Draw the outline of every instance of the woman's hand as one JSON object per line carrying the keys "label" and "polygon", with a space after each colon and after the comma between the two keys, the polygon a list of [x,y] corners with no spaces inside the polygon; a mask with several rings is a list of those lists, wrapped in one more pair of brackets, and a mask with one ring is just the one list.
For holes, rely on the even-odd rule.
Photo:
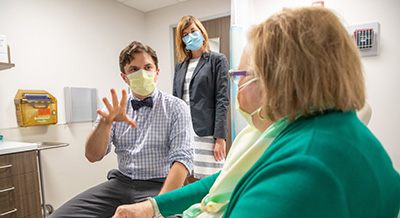
{"label": "woman's hand", "polygon": [[214,149],[214,157],[216,161],[220,161],[224,159],[226,156],[226,143],[224,139],[217,138],[215,142]]}
{"label": "woman's hand", "polygon": [[139,203],[128,205],[123,205],[118,207],[113,217],[111,218],[152,218],[155,214],[154,209],[150,201],[146,199],[146,201]]}
{"label": "woman's hand", "polygon": [[111,89],[110,91],[112,96],[112,106],[109,102],[108,99],[104,97],[103,99],[102,99],[104,103],[108,110],[109,111],[105,111],[97,110],[97,113],[101,115],[103,120],[106,124],[111,125],[113,121],[120,122],[125,122],[131,126],[135,128],[137,127],[137,123],[132,120],[126,113],[127,95],[127,94],[126,90],[122,90],[122,97],[121,102],[118,102],[118,98],[115,90]]}

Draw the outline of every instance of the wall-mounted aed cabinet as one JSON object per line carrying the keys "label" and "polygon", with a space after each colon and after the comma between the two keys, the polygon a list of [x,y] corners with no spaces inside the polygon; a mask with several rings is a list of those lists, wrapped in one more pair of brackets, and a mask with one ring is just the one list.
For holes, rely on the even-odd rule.
{"label": "wall-mounted aed cabinet", "polygon": [[19,89],[16,95],[14,100],[16,111],[18,126],[24,127],[29,126],[46,125],[57,124],[57,100],[54,96],[47,92],[43,90],[23,90]]}

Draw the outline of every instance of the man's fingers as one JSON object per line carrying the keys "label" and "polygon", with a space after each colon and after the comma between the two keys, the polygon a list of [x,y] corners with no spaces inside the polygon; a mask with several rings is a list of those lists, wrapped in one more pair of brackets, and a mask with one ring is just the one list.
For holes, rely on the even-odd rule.
{"label": "man's fingers", "polygon": [[112,89],[110,90],[112,97],[112,102],[114,107],[118,106],[119,104],[117,94],[115,90],[116,89]]}
{"label": "man's fingers", "polygon": [[107,107],[108,111],[111,111],[112,109],[112,105],[111,105],[106,97],[105,96],[102,100],[106,107]]}
{"label": "man's fingers", "polygon": [[120,104],[120,105],[122,108],[126,108],[127,100],[127,93],[125,89],[123,89],[122,92],[122,98]]}
{"label": "man's fingers", "polygon": [[125,121],[126,123],[134,128],[137,128],[137,122],[135,121],[127,115],[125,117]]}
{"label": "man's fingers", "polygon": [[98,109],[97,112],[97,113],[103,117],[107,117],[108,114],[109,113]]}

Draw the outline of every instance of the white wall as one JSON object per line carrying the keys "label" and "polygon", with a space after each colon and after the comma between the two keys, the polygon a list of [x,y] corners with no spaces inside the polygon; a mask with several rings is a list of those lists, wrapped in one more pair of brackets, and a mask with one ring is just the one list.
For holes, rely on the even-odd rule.
{"label": "white wall", "polygon": [[[91,122],[71,124],[65,124],[64,96],[63,88],[67,86],[97,88],[99,97],[99,108],[103,105],[100,98],[105,96],[110,97],[109,88],[115,88],[119,90],[126,87],[119,75],[119,68],[118,59],[120,51],[133,40],[143,41],[145,37],[145,14],[112,0],[61,0],[57,1],[49,0],[0,0],[0,34],[6,35],[7,41],[11,48],[11,59],[16,68],[0,71],[0,134],[4,135],[5,140],[29,142],[45,141],[66,142],[71,144],[67,147],[42,151],[43,168],[46,200],[57,208],[63,203],[78,193],[100,182],[105,181],[108,170],[117,167],[116,155],[112,153],[106,157],[101,162],[92,164],[88,162],[84,156],[84,145],[87,137],[93,126]],[[44,89],[56,97],[58,101],[58,125],[18,128],[17,125],[13,100],[18,89]]]}
{"label": "white wall", "polygon": [[[398,23],[400,16],[398,12],[400,8],[400,1],[396,0],[385,0],[381,1],[365,0],[324,0],[325,7],[333,10],[342,18],[344,25],[354,25],[375,22],[380,22],[380,52],[379,56],[367,57],[363,57],[362,60],[364,67],[367,92],[367,99],[372,109],[372,115],[371,120],[368,126],[375,135],[381,142],[389,154],[397,171],[400,171],[400,161],[399,130],[400,116],[398,112],[400,111],[400,64],[399,57],[400,45],[397,38],[400,34],[400,27]],[[257,23],[264,20],[273,13],[279,11],[284,7],[310,6],[314,0],[253,0],[255,11],[254,18]]]}
{"label": "white wall", "polygon": [[11,58],[16,67],[9,70],[0,71],[1,80],[0,91],[0,99],[2,103],[0,110],[0,129],[17,127],[13,99],[18,89],[42,89],[46,90],[58,98],[59,123],[65,123],[65,118],[63,92],[65,86],[98,88],[99,96],[109,96],[109,89],[113,87],[120,89],[125,86],[119,75],[118,55],[121,50],[130,42],[135,39],[140,41],[144,40],[145,18],[143,13],[111,0],[87,0],[83,1],[77,0],[63,0],[59,1],[45,0],[30,1],[26,0],[13,1],[9,0],[0,0],[0,34],[6,35],[7,41],[11,48]]}

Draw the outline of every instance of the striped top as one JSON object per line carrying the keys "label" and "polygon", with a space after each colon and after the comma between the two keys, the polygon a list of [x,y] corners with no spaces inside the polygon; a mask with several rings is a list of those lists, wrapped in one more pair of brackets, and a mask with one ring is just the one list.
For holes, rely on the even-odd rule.
{"label": "striped top", "polygon": [[186,102],[187,105],[190,105],[190,95],[189,88],[190,82],[192,78],[193,73],[196,67],[199,62],[200,58],[195,58],[197,59],[191,59],[189,62],[188,68],[186,73],[185,80],[184,84],[183,93],[182,99]]}
{"label": "striped top", "polygon": [[[153,108],[143,107],[136,111],[133,111],[130,101],[134,99],[138,100],[131,92],[128,96],[126,110],[127,115],[135,118],[138,124],[138,128],[133,128],[124,122],[114,122],[111,131],[110,140],[108,145],[107,154],[110,152],[112,143],[115,147],[115,153],[117,154],[119,171],[132,179],[145,180],[156,178],[164,178],[168,175],[170,168],[174,161],[180,162],[187,168],[188,172],[192,172],[193,157],[194,153],[193,142],[192,124],[190,114],[188,108],[182,100],[171,95],[161,91],[156,88],[151,95],[153,99]],[[100,117],[98,117],[95,126],[99,121]]]}

